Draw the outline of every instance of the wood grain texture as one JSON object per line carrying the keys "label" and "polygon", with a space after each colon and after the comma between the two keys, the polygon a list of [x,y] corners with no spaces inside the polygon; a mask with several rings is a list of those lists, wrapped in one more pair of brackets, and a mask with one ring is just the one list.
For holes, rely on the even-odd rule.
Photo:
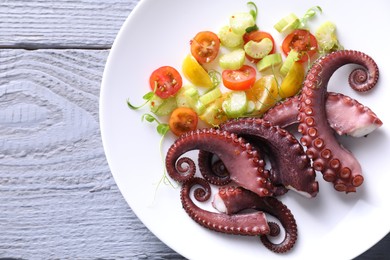
{"label": "wood grain texture", "polygon": [[[110,173],[101,143],[98,118],[99,94],[102,73],[110,47],[123,22],[139,0],[0,0],[0,258],[43,259],[184,259],[164,244],[144,227],[123,199]],[[389,256],[390,234],[375,246],[357,259],[385,259]]]}
{"label": "wood grain texture", "polygon": [[1,0],[0,5],[0,46],[4,47],[23,48],[110,48],[113,41],[119,29],[130,12],[138,2],[138,0],[26,0]]}
{"label": "wood grain texture", "polygon": [[130,209],[119,192],[108,167],[101,142],[98,120],[99,93],[101,77],[106,59],[109,51],[87,50],[39,50],[35,51],[15,50],[0,50],[0,257],[8,257],[28,259],[113,259],[117,258],[134,259],[182,259],[147,230]]}

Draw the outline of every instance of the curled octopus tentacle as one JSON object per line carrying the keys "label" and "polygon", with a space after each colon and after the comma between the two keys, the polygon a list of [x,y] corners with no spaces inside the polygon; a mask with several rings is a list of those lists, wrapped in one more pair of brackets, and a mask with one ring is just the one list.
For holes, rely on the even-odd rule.
{"label": "curled octopus tentacle", "polygon": [[203,178],[207,180],[209,183],[214,185],[221,186],[225,185],[231,182],[230,175],[222,161],[218,158],[214,157],[213,153],[202,150],[200,150],[198,156],[198,164],[201,175],[202,174]]}
{"label": "curled octopus tentacle", "polygon": [[[365,136],[382,126],[383,122],[378,117],[371,109],[363,105],[356,100],[340,93],[328,92],[327,94],[325,108],[326,106],[326,114],[329,125],[338,135],[347,135],[355,137],[360,137]],[[265,120],[269,121],[275,125],[278,125],[284,128],[300,123],[297,118],[299,110],[299,96],[294,96],[287,99],[268,110],[262,117]]]}
{"label": "curled octopus tentacle", "polygon": [[[284,129],[273,125],[267,121],[257,118],[241,118],[230,120],[220,125],[220,129],[242,136],[253,144],[258,148],[267,150],[268,156],[271,163],[271,181],[276,188],[275,195],[280,195],[285,193],[288,189],[292,189],[307,197],[314,197],[318,192],[318,184],[315,180],[316,175],[314,170],[311,166],[311,162],[304,152],[303,148],[294,136]],[[212,170],[211,167],[201,169],[202,174],[207,175],[213,174],[206,172]],[[210,163],[210,158],[198,158],[206,162],[198,162],[203,164]]]}
{"label": "curled octopus tentacle", "polygon": [[212,203],[215,208],[219,211],[228,214],[235,214],[243,210],[249,209],[253,209],[265,212],[277,218],[280,222],[285,230],[285,235],[283,241],[278,244],[274,244],[269,240],[267,235],[272,236],[278,235],[280,231],[278,224],[270,222],[268,224],[270,228],[270,233],[266,235],[262,235],[261,238],[262,243],[270,250],[277,253],[283,253],[292,249],[296,242],[298,233],[297,229],[297,225],[294,217],[290,210],[280,201],[274,197],[258,197],[256,194],[241,187],[228,186],[230,187],[223,187],[219,188],[219,191],[215,196]]}
{"label": "curled octopus tentacle", "polygon": [[192,187],[198,185],[201,186],[195,189],[194,195],[197,200],[205,201],[210,197],[211,193],[210,184],[205,180],[198,177],[195,177],[182,184],[181,193],[181,200],[183,208],[192,219],[200,225],[209,229],[215,231],[227,234],[252,236],[268,234],[271,232],[265,214],[259,211],[250,213],[230,215],[222,213],[211,212],[200,208],[191,200],[190,193]]}
{"label": "curled octopus tentacle", "polygon": [[[306,153],[313,161],[313,166],[316,170],[321,171],[325,180],[332,183],[337,191],[347,192],[352,192],[356,191],[356,187],[360,186],[364,180],[361,167],[359,163],[352,153],[340,145],[333,134],[333,131],[327,122],[325,105],[328,82],[335,71],[342,66],[349,63],[361,65],[364,69],[359,69],[359,73],[353,73],[349,80],[351,87],[360,91],[367,91],[376,85],[379,75],[379,70],[374,60],[366,54],[356,51],[343,50],[331,53],[317,60],[310,69],[303,84],[302,92],[300,98],[300,104],[298,118],[299,122],[298,131],[302,134],[301,143],[307,147]],[[366,77],[361,75],[364,70]],[[357,75],[358,79],[351,79]]]}
{"label": "curled octopus tentacle", "polygon": [[166,158],[166,168],[170,177],[175,180],[182,183],[194,178],[195,169],[190,167],[190,173],[182,174],[176,162],[185,153],[192,150],[204,150],[217,155],[221,160],[230,174],[230,178],[240,185],[254,192],[260,196],[272,196],[275,189],[269,178],[269,172],[264,169],[265,165],[265,161],[260,156],[258,152],[248,143],[242,138],[232,133],[211,128],[193,131],[181,136],[172,144],[167,153]]}

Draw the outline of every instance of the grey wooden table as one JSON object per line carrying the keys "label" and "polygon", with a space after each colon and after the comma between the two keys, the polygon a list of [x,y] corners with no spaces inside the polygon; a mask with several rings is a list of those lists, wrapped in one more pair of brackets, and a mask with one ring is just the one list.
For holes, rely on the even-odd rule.
{"label": "grey wooden table", "polygon": [[[100,137],[98,108],[101,77],[110,48],[119,29],[138,1],[129,0],[0,0],[0,258],[35,259],[184,259],[164,244],[143,226],[126,203],[115,184],[106,161]],[[362,255],[357,259],[385,259],[390,253],[390,234]]]}

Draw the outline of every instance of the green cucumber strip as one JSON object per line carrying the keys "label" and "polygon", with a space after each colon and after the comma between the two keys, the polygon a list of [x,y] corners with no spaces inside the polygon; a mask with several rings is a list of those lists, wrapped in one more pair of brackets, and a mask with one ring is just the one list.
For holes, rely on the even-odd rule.
{"label": "green cucumber strip", "polygon": [[258,72],[259,71],[263,71],[271,67],[278,65],[282,63],[282,57],[280,53],[273,53],[275,54],[270,54],[266,56],[262,59],[256,64]]}
{"label": "green cucumber strip", "polygon": [[231,49],[241,46],[244,43],[242,35],[237,34],[228,26],[223,26],[220,30],[218,34],[220,40],[222,45],[228,48],[232,48]]}
{"label": "green cucumber strip", "polygon": [[195,103],[193,108],[198,115],[200,115],[204,113],[206,109],[206,106],[199,100],[198,99],[196,103]]}
{"label": "green cucumber strip", "polygon": [[255,25],[255,21],[253,17],[250,13],[244,12],[240,12],[233,14],[230,18],[230,26],[233,32],[241,36],[245,33],[247,28],[249,27],[253,27]]}
{"label": "green cucumber strip", "polygon": [[261,59],[270,53],[273,48],[273,44],[272,40],[268,38],[265,38],[258,42],[252,40],[248,42],[244,45],[244,49],[246,54],[255,59]]}
{"label": "green cucumber strip", "polygon": [[228,97],[222,104],[222,108],[223,110],[229,118],[234,118],[242,116],[247,113],[247,100],[245,91],[232,91]]}
{"label": "green cucumber strip", "polygon": [[292,49],[291,49],[285,60],[282,65],[280,69],[280,73],[284,76],[286,76],[290,69],[292,65],[295,61],[299,60],[299,53],[296,51]]}
{"label": "green cucumber strip", "polygon": [[225,54],[221,56],[219,60],[219,64],[222,69],[229,69],[233,70],[240,69],[243,65],[245,61],[245,51],[242,49],[237,49],[233,51]]}
{"label": "green cucumber strip", "polygon": [[300,22],[299,18],[293,13],[290,13],[290,14],[286,16],[277,22],[274,26],[274,27],[279,33],[283,33],[285,32],[287,33],[291,31],[299,26]]}
{"label": "green cucumber strip", "polygon": [[191,85],[186,85],[188,86],[183,86],[176,95],[176,100],[178,108],[179,107],[187,107],[194,108],[194,106],[196,102],[199,98],[199,94],[198,90],[195,86]]}
{"label": "green cucumber strip", "polygon": [[221,97],[222,94],[220,88],[217,87],[200,96],[199,99],[203,104],[203,105],[207,105],[209,104],[218,98]]}
{"label": "green cucumber strip", "polygon": [[152,112],[158,116],[164,116],[168,115],[176,108],[177,108],[176,98],[175,97],[171,97],[164,99],[161,98],[156,95],[154,95],[154,96],[150,101],[150,108],[151,112]]}

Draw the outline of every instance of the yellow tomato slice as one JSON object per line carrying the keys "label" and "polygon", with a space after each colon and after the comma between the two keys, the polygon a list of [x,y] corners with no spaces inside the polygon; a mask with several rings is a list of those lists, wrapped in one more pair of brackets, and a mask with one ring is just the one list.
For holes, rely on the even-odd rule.
{"label": "yellow tomato slice", "polygon": [[302,63],[295,61],[288,72],[286,76],[283,80],[280,86],[279,93],[279,94],[281,98],[285,98],[293,96],[297,94],[300,90],[302,86],[302,83],[304,79],[305,73],[304,65]]}
{"label": "yellow tomato slice", "polygon": [[209,88],[213,86],[213,84],[210,78],[210,77],[206,71],[197,61],[191,54],[187,55],[182,64],[182,70],[185,77],[193,84],[197,86],[207,87]]}
{"label": "yellow tomato slice", "polygon": [[276,78],[272,75],[266,75],[257,80],[254,84],[250,89],[246,90],[247,100],[255,103],[255,108],[253,112],[254,115],[260,115],[267,111],[267,110],[273,106],[279,101],[278,84]]}

